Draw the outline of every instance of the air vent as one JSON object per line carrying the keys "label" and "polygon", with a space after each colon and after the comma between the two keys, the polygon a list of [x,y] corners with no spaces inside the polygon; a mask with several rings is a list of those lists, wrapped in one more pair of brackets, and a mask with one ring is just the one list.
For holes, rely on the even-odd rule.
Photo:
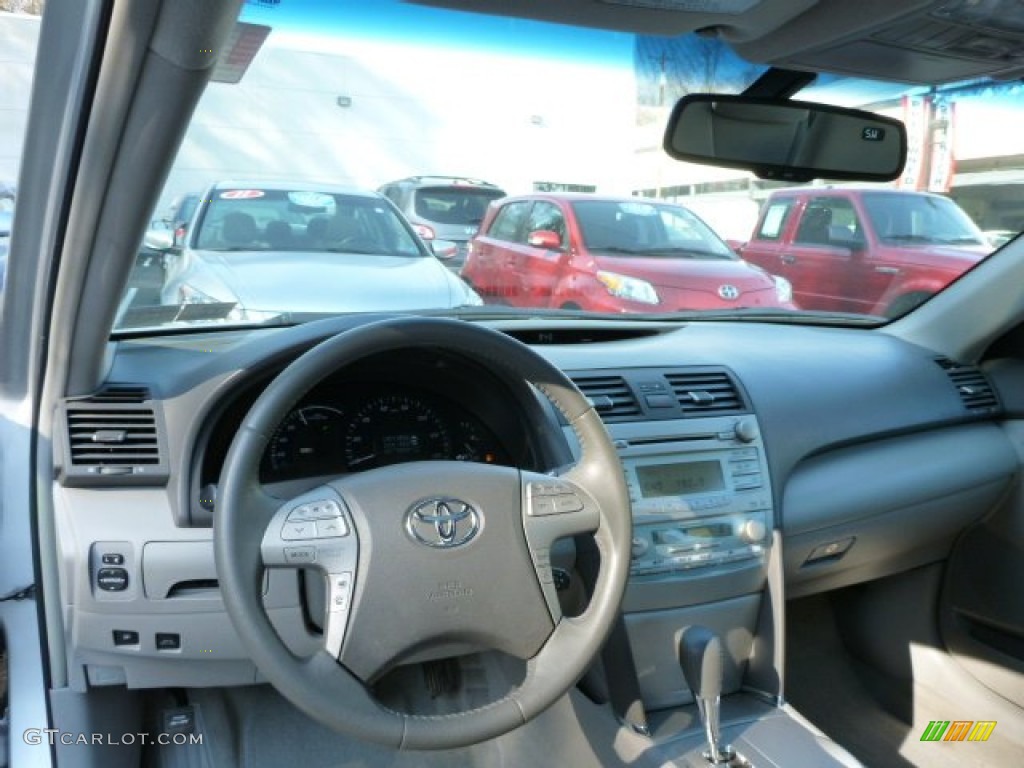
{"label": "air vent", "polygon": [[113,412],[94,410],[76,410],[68,412],[68,432],[72,464],[80,466],[127,466],[159,464],[159,452],[154,415],[152,409],[124,409]]}
{"label": "air vent", "polygon": [[150,394],[147,388],[139,386],[110,385],[89,398],[89,401],[95,403],[126,403],[141,404],[150,398]]}
{"label": "air vent", "polygon": [[591,402],[604,421],[624,420],[638,417],[642,413],[635,396],[623,377],[612,375],[607,376],[582,376],[573,378],[574,383]]}
{"label": "air vent", "polygon": [[991,385],[983,373],[976,366],[958,363],[942,356],[936,359],[936,363],[946,372],[957,391],[966,410],[975,414],[985,414],[997,412],[999,408],[999,401]]}
{"label": "air vent", "polygon": [[68,401],[65,405],[66,441],[66,462],[62,469],[61,480],[66,486],[163,484],[168,476],[158,403],[152,401],[149,391],[145,387],[112,385],[87,398]]}
{"label": "air vent", "polygon": [[746,408],[737,387],[728,374],[722,371],[692,371],[694,372],[668,373],[666,377],[685,417],[716,416],[747,412]]}

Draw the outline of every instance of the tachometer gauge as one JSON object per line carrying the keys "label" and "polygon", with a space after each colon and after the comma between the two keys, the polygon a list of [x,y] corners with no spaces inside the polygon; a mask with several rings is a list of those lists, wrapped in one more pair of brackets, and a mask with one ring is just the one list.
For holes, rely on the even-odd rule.
{"label": "tachometer gauge", "polygon": [[338,409],[320,405],[310,405],[293,411],[284,419],[271,438],[267,452],[268,472],[277,480],[342,473],[345,468],[344,447],[345,443],[344,426],[344,414]]}
{"label": "tachometer gauge", "polygon": [[395,394],[376,396],[367,400],[350,421],[345,440],[345,455],[349,471],[359,471],[403,462],[450,459],[452,454],[450,433],[444,422],[431,406],[416,396]]}

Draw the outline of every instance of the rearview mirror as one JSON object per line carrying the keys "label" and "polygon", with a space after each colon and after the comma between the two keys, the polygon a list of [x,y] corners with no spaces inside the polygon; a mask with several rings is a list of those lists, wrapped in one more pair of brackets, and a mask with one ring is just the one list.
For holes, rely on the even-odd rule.
{"label": "rearview mirror", "polygon": [[801,101],[760,99],[736,95],[692,94],[681,99],[674,108],[665,135],[664,148],[672,158],[683,161],[749,170],[760,178],[803,182],[815,179],[890,181],[900,177],[906,158],[907,139],[905,127],[900,121],[864,111]]}

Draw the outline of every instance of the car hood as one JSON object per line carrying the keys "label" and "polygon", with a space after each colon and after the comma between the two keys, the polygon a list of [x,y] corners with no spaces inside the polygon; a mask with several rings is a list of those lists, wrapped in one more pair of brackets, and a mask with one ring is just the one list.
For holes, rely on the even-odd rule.
{"label": "car hood", "polygon": [[634,257],[620,257],[600,255],[593,257],[599,269],[614,272],[648,281],[657,287],[714,293],[723,285],[733,285],[742,293],[760,290],[774,290],[774,283],[770,275],[761,269],[741,260],[696,258]]}
{"label": "car hood", "polygon": [[959,274],[968,266],[974,265],[993,251],[994,247],[978,246],[953,246],[923,243],[911,245],[895,245],[887,244],[883,246],[884,258],[930,268],[948,269]]}
{"label": "car hood", "polygon": [[350,312],[447,308],[466,304],[468,294],[455,276],[433,257],[414,257],[316,252],[205,252],[199,252],[193,269],[200,272],[205,269],[247,309],[304,312]]}

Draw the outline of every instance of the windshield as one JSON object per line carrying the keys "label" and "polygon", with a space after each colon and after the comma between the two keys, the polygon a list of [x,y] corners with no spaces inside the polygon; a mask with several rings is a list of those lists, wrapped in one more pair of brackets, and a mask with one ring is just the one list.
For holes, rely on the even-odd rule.
{"label": "windshield", "polygon": [[478,189],[459,187],[432,187],[417,190],[415,194],[415,212],[419,217],[436,223],[462,225],[479,224],[483,218],[489,203],[504,196],[501,190]]}
{"label": "windshield", "polygon": [[910,147],[907,168],[897,181],[880,185],[767,181],[743,171],[677,162],[662,149],[668,115],[679,96],[701,92],[742,93],[766,68],[742,60],[723,43],[693,35],[669,38],[446,10],[427,4],[380,0],[244,2],[237,30],[197,108],[153,213],[114,331],[242,323],[361,312],[421,311],[459,314],[699,320],[703,317],[865,324],[884,324],[945,289],[1024,227],[1024,199],[1015,193],[1024,178],[1024,137],[1005,129],[1021,110],[1017,84],[980,81],[928,87],[823,74],[796,97],[863,109],[905,121]]}
{"label": "windshield", "polygon": [[572,203],[585,245],[591,251],[609,251],[621,254],[681,256],[692,258],[736,258],[725,243],[697,217],[682,207],[647,203],[583,200]]}
{"label": "windshield", "polygon": [[865,208],[872,227],[882,242],[893,244],[911,243],[964,245],[984,247],[988,245],[983,234],[964,212],[949,199],[931,195],[919,195],[877,192],[864,195]]}
{"label": "windshield", "polygon": [[344,252],[416,257],[425,255],[411,231],[404,223],[396,210],[382,199],[337,194],[311,189],[295,190],[246,187],[220,187],[207,196],[192,235],[191,247],[201,251],[256,251],[278,253],[291,251],[314,252]]}

